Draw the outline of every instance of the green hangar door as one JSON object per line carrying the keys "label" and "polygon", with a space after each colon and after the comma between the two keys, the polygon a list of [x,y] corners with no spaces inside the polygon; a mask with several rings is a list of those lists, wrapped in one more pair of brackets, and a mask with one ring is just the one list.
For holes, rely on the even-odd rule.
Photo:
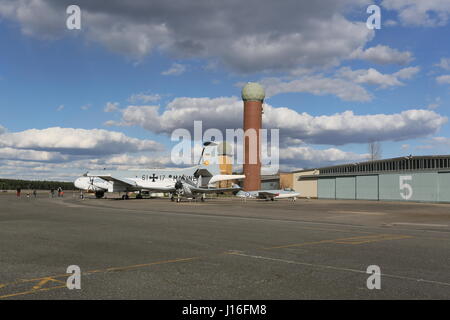
{"label": "green hangar door", "polygon": [[446,202],[450,202],[450,172],[440,172],[438,175],[439,190],[438,195],[438,201]]}
{"label": "green hangar door", "polygon": [[438,197],[438,172],[428,172],[426,173],[413,173],[391,174],[380,174],[379,179],[380,200],[393,200],[416,201],[437,201]]}
{"label": "green hangar door", "polygon": [[336,199],[356,199],[356,177],[337,177],[336,180]]}
{"label": "green hangar door", "polygon": [[321,199],[335,199],[336,197],[336,179],[334,178],[319,178],[318,181],[318,198]]}
{"label": "green hangar door", "polygon": [[356,179],[356,199],[361,200],[379,200],[378,189],[378,175],[372,175],[368,176],[357,176]]}

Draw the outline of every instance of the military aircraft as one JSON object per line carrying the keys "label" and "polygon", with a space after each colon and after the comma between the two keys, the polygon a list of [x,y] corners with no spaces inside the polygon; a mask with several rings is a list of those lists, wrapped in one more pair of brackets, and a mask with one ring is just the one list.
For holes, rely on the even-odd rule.
{"label": "military aircraft", "polygon": [[236,194],[237,197],[246,198],[252,198],[269,200],[273,201],[276,199],[291,198],[295,202],[296,198],[301,194],[289,188],[285,188],[287,189],[279,190],[268,190],[246,191],[239,190]]}
{"label": "military aircraft", "polygon": [[[169,193],[172,201],[180,202],[182,197],[204,200],[207,193],[218,193],[228,191],[238,191],[241,187],[234,186],[231,188],[218,188],[214,187],[215,183],[220,181],[240,179],[245,178],[245,175],[221,175],[218,161],[211,161],[213,157],[218,157],[217,143],[205,141],[200,160],[198,165],[187,168],[175,168],[153,169],[120,171],[116,170],[110,171],[105,170],[94,172],[88,172],[83,176],[75,180],[74,185],[79,189],[94,192],[97,198],[102,198],[106,192],[127,192],[139,191],[137,198],[142,197],[140,192],[144,191]],[[126,194],[121,197],[128,200],[128,195]]]}

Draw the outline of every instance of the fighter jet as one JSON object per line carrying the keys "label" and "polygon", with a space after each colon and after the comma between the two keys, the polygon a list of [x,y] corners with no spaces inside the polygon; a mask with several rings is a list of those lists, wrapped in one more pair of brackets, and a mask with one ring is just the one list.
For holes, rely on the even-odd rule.
{"label": "fighter jet", "polygon": [[285,188],[287,189],[279,190],[268,190],[246,191],[238,191],[236,194],[237,197],[245,198],[252,198],[269,200],[273,201],[276,199],[291,198],[295,202],[296,198],[301,194],[289,188]]}
{"label": "fighter jet", "polygon": [[180,202],[182,197],[195,198],[204,201],[206,193],[218,193],[228,191],[237,191],[241,188],[234,186],[231,188],[216,188],[214,184],[220,181],[240,179],[245,178],[245,175],[221,175],[218,161],[211,161],[213,158],[218,156],[217,144],[213,142],[205,142],[201,157],[198,165],[188,168],[172,168],[117,171],[106,171],[88,172],[82,177],[75,180],[75,187],[84,190],[94,192],[97,198],[102,198],[106,192],[126,192],[122,199],[128,199],[127,193],[135,191],[139,192],[137,198],[141,198],[141,191],[160,192],[169,193],[172,201]]}

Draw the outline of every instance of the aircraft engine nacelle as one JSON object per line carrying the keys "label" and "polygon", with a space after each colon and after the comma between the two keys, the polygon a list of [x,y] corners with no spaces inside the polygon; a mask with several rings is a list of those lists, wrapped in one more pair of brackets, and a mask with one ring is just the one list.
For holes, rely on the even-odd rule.
{"label": "aircraft engine nacelle", "polygon": [[190,185],[184,184],[183,185],[183,194],[187,197],[192,197],[193,195],[191,190],[189,186]]}

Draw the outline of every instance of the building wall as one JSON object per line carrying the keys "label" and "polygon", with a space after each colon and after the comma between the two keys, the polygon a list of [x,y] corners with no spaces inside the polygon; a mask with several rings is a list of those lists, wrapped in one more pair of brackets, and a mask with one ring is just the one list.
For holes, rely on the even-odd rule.
{"label": "building wall", "polygon": [[412,201],[437,202],[450,202],[450,172],[440,172],[436,171],[420,172],[409,172],[382,174],[359,175],[353,176],[319,177],[318,184],[318,198],[327,199],[352,199],[375,200]]}
{"label": "building wall", "polygon": [[349,199],[353,200],[356,199],[356,177],[337,177],[336,180],[336,199]]}
{"label": "building wall", "polygon": [[[219,155],[219,164],[220,174],[227,175],[231,175],[232,173],[232,160],[230,156],[226,155]],[[216,184],[218,188],[229,188],[236,182],[229,180],[224,180],[226,181],[221,181]]]}
{"label": "building wall", "polygon": [[289,188],[294,189],[294,173],[280,173],[280,188],[282,189]]}
{"label": "building wall", "polygon": [[361,200],[378,200],[379,198],[378,189],[379,191],[379,185],[378,181],[379,179],[378,175],[367,175],[363,176],[356,176],[356,199]]}
{"label": "building wall", "polygon": [[320,199],[336,199],[336,178],[320,178],[317,183],[318,188],[317,192],[319,200]]}
{"label": "building wall", "polygon": [[311,170],[307,171],[295,172],[293,174],[293,184],[292,189],[300,193],[300,197],[318,198],[318,182],[316,178],[298,179],[304,176],[318,175],[320,170]]}
{"label": "building wall", "polygon": [[279,179],[275,179],[267,180],[262,179],[261,184],[261,190],[276,190],[280,189],[280,183]]}

